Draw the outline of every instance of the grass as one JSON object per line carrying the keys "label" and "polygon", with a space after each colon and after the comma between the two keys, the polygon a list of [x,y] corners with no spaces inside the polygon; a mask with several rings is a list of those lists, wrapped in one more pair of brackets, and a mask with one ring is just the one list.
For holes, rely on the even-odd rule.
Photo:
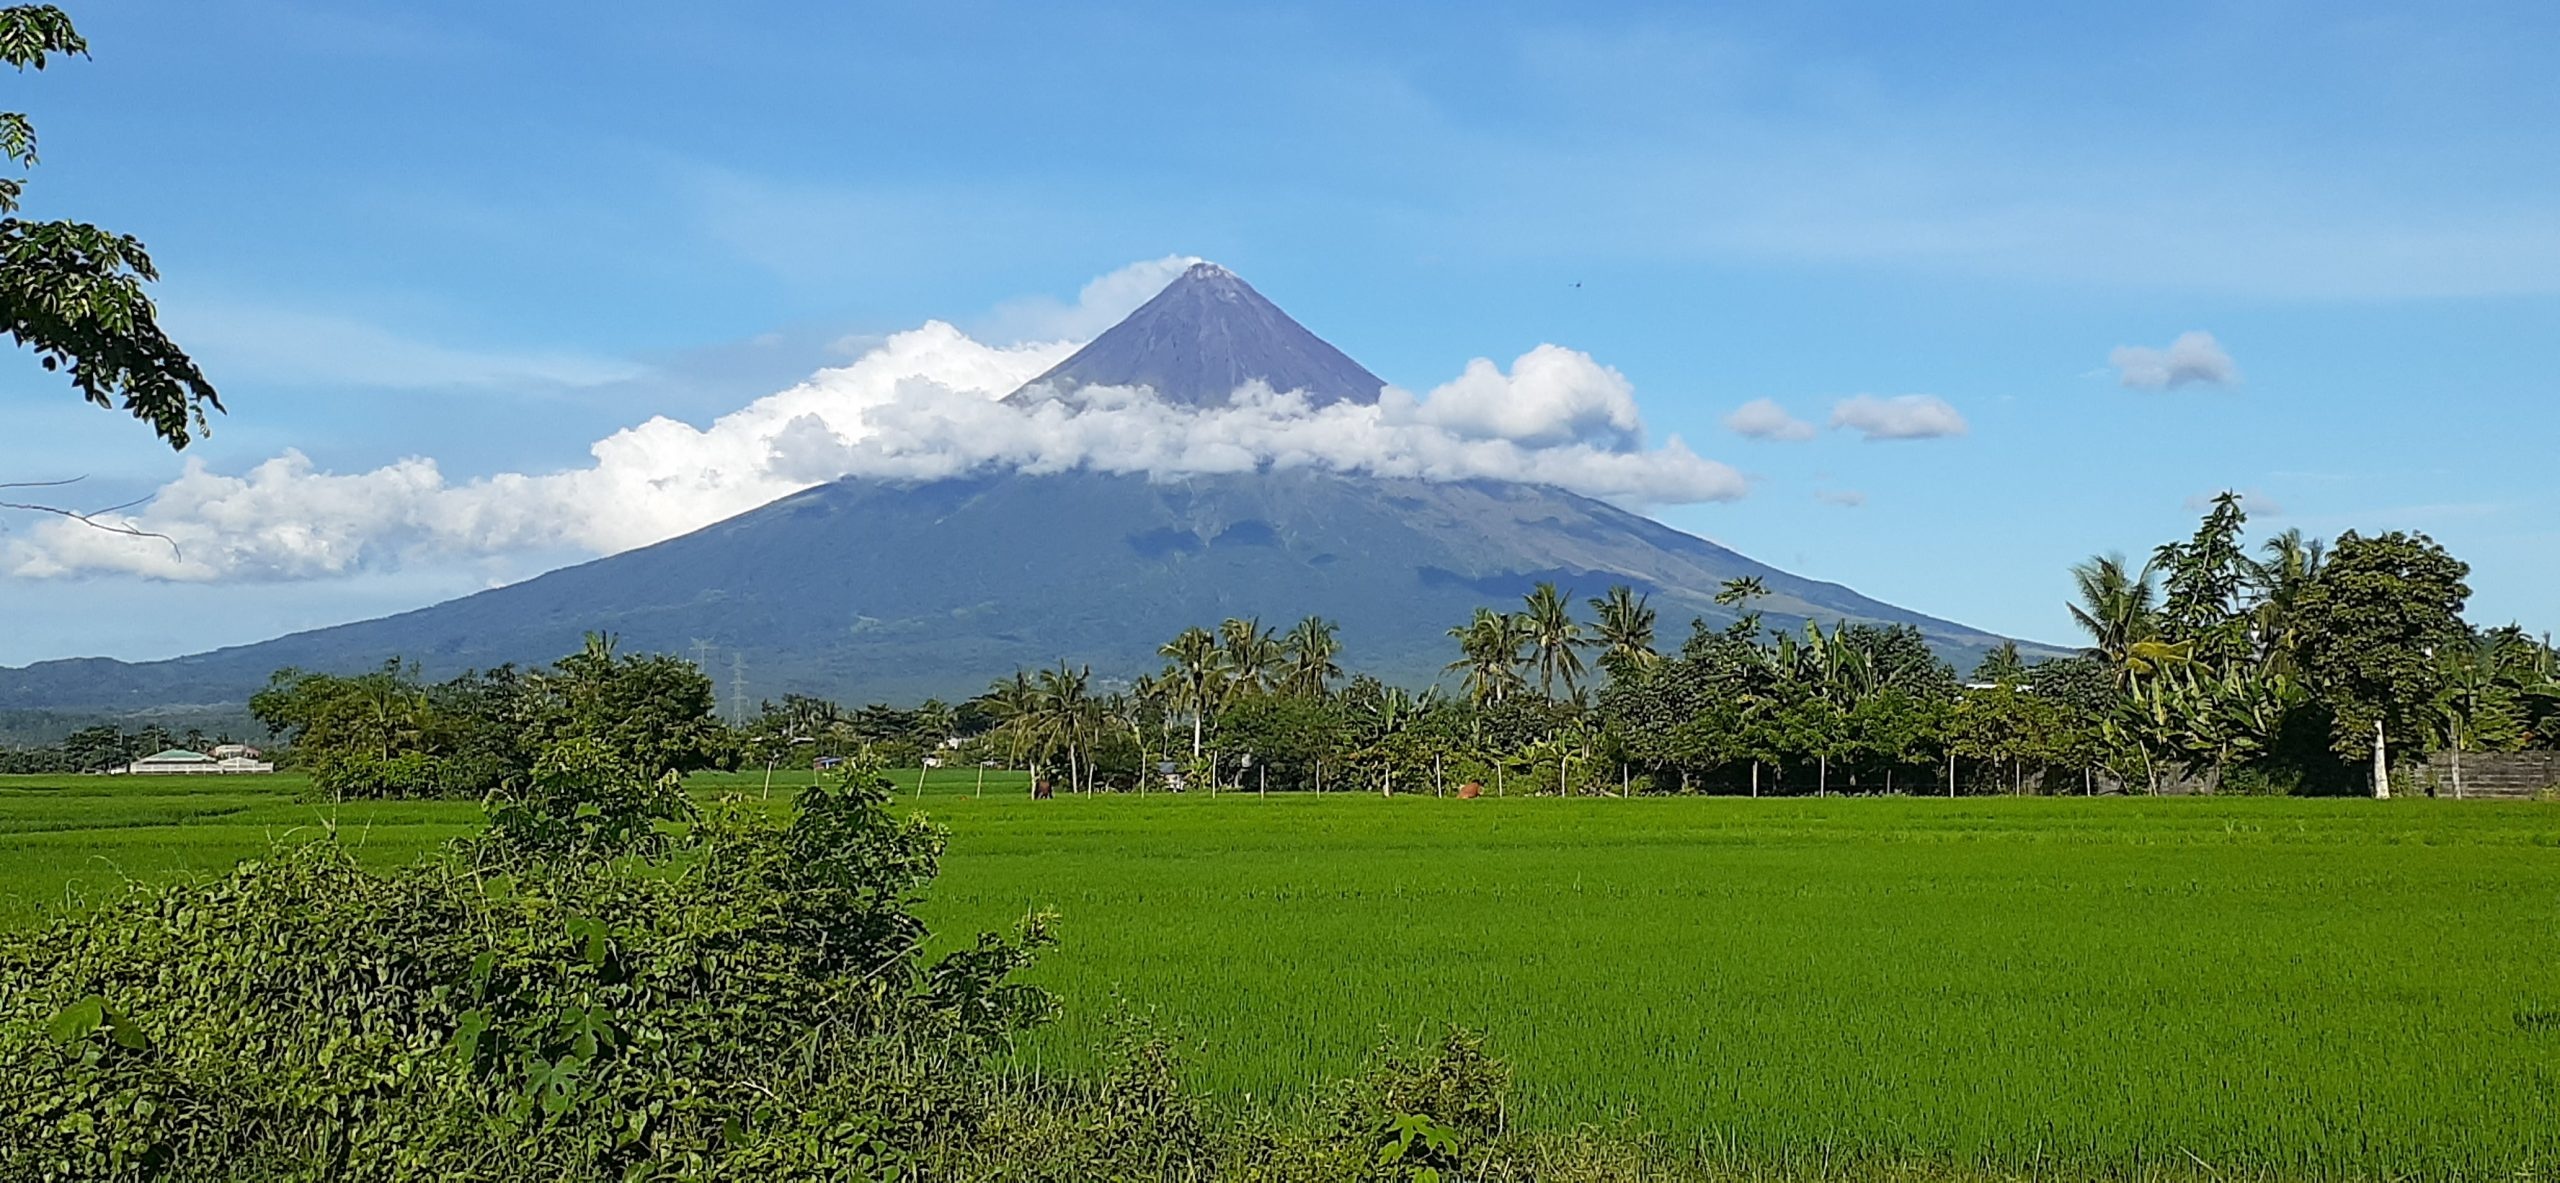
{"label": "grass", "polygon": [[[1036,905],[1059,910],[1063,943],[1033,974],[1067,1002],[1067,1017],[1021,1053],[1046,1068],[1083,1069],[1119,998],[1147,1009],[1193,1049],[1192,1080],[1238,1106],[1296,1097],[1350,1070],[1384,1031],[1409,1038],[1453,1021],[1484,1030],[1519,1072],[1518,1120],[1553,1128],[1629,1115],[1732,1160],[1779,1166],[1917,1160],[2017,1172],[2472,1178],[2560,1168],[2560,810],[2528,803],[2250,800],[1481,800],[1196,796],[1025,801],[1018,777],[971,796],[970,769],[933,775],[923,804],[955,834],[929,913],[950,934],[1004,925]],[[321,813],[278,785],[0,780],[0,924],[97,881],[96,860],[139,875],[215,868]],[[389,859],[468,827],[470,805],[342,806],[339,824]]]}

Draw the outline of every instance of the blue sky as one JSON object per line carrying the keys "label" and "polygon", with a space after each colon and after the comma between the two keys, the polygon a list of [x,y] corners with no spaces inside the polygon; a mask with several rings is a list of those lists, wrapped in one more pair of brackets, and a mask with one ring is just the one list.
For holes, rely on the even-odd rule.
{"label": "blue sky", "polygon": [[[2100,549],[2140,551],[2191,528],[2197,499],[2225,487],[2250,492],[2263,530],[2426,529],[2474,566],[2474,618],[2560,627],[2560,505],[2546,477],[2560,432],[2548,378],[2560,317],[2560,10],[2547,5],[2153,4],[2093,18],[2074,5],[1798,5],[1759,15],[1631,5],[1406,7],[335,4],[146,2],[71,6],[97,56],[4,83],[44,137],[28,211],[90,219],[143,237],[164,269],[163,318],[208,367],[232,408],[183,459],[16,357],[0,363],[0,471],[18,480],[86,474],[82,504],[114,503],[180,477],[186,462],[231,477],[295,450],[314,499],[378,493],[309,480],[428,457],[448,483],[587,466],[591,444],[657,415],[700,426],[935,318],[995,347],[1094,327],[1078,289],[1133,263],[1179,255],[1217,259],[1391,382],[1421,392],[1553,342],[1624,375],[1657,445],[1671,437],[1747,479],[1748,495],[1652,512],[1759,558],[1920,610],[2036,639],[2068,640],[2065,566]],[[593,553],[594,543],[541,537],[521,544],[376,546],[324,572],[243,568],[159,580],[99,567],[0,574],[0,663],[89,654],[156,658],[424,604]],[[1725,417],[1764,397],[1817,428],[1854,395],[1933,397],[1962,416],[1962,435],[1880,441],[1828,427],[1799,442],[1738,437]],[[2230,365],[2171,389],[2129,389],[2110,357],[2205,332]],[[10,518],[0,546],[41,546],[37,523]],[[198,530],[274,528],[205,511]]]}

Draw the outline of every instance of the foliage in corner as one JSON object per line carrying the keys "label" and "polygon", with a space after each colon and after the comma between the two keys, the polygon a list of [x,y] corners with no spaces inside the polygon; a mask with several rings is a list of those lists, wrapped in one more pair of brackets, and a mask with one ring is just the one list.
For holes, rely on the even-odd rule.
{"label": "foliage in corner", "polygon": [[[160,328],[155,306],[143,288],[159,276],[143,244],[135,238],[76,221],[18,218],[25,181],[0,177],[0,331],[34,353],[46,371],[65,371],[83,398],[99,407],[120,408],[145,424],[174,449],[183,449],[207,427],[207,412],[222,409],[218,395],[201,370]],[[66,14],[52,4],[0,7],[0,61],[20,71],[43,70],[54,57],[85,57],[89,48]],[[22,169],[37,164],[37,140],[32,121],[20,112],[0,112],[0,156]]]}

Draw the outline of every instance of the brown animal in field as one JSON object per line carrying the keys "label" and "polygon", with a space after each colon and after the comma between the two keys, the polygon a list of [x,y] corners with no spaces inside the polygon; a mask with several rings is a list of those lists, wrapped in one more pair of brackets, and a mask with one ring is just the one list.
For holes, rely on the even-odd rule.
{"label": "brown animal in field", "polygon": [[1483,786],[1477,782],[1470,781],[1462,785],[1458,791],[1457,796],[1462,799],[1475,799],[1481,797],[1483,793]]}

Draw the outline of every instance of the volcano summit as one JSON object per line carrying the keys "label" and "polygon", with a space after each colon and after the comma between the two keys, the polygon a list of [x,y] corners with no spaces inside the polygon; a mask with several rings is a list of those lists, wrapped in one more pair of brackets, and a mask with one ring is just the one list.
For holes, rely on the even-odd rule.
{"label": "volcano summit", "polygon": [[[1537,581],[1554,580],[1579,600],[1621,583],[1651,596],[1671,644],[1689,619],[1730,620],[1711,597],[1727,578],[1758,576],[1771,594],[1756,606],[1779,628],[1808,618],[1916,625],[1940,651],[1964,661],[2002,638],[1789,574],[1594,498],[1522,479],[1444,479],[1267,456],[1220,471],[1179,473],[988,465],[939,479],[845,478],[817,485],[678,537],[416,611],[165,661],[64,660],[0,671],[0,707],[107,710],[240,702],[280,667],[353,672],[395,656],[418,661],[430,677],[508,662],[543,662],[575,649],[587,630],[614,631],[627,649],[683,652],[705,642],[717,647],[716,676],[742,664],[755,697],[797,691],[853,701],[967,696],[1019,668],[1067,660],[1119,678],[1154,669],[1156,647],[1184,626],[1252,616],[1278,627],[1313,613],[1339,622],[1346,666],[1412,685],[1436,680],[1450,655],[1446,632],[1481,606],[1512,607]],[[1094,398],[1204,416],[1248,410],[1239,392],[1259,387],[1303,401],[1306,410],[1383,414],[1381,379],[1306,329],[1224,267],[1196,264],[1115,327],[1001,400],[1027,416]]]}

